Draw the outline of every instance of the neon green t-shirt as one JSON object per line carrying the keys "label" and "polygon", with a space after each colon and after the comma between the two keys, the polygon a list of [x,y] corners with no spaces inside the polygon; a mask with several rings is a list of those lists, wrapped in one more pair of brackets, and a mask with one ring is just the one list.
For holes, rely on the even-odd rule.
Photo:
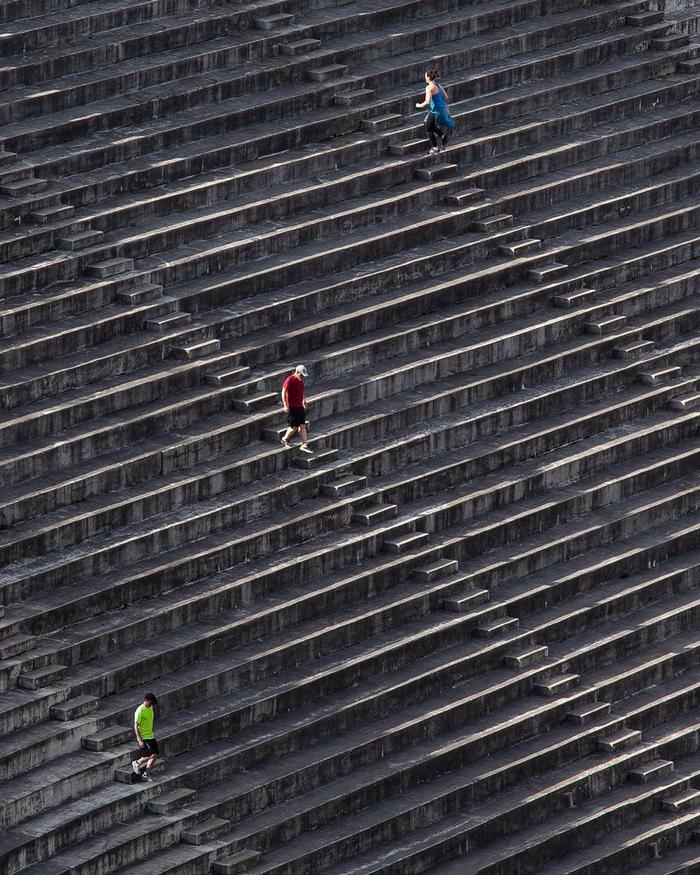
{"label": "neon green t-shirt", "polygon": [[154,738],[153,728],[154,720],[154,711],[153,707],[148,707],[142,704],[136,710],[134,716],[134,722],[138,727],[140,735],[143,740],[150,740]]}

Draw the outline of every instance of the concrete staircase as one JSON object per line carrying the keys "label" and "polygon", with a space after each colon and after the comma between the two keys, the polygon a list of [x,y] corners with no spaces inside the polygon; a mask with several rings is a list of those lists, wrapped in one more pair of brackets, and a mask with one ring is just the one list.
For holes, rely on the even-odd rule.
{"label": "concrete staircase", "polygon": [[[146,875],[360,873],[667,873],[692,871],[699,863],[700,543],[700,6],[690,3],[452,0],[259,0],[252,2],[9,0],[2,7],[0,211],[0,870],[9,875]],[[442,68],[458,131],[444,154],[429,158],[416,103],[425,67]],[[157,692],[163,766],[154,783],[132,783],[132,712],[146,688]],[[309,368],[312,457],[282,446],[281,382],[299,360]]]}

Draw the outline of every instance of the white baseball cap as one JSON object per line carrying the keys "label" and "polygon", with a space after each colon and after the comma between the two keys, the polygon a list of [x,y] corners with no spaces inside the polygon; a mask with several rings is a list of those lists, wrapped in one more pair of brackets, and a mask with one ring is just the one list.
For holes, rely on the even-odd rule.
{"label": "white baseball cap", "polygon": [[299,373],[304,377],[308,377],[308,372],[305,366],[303,365],[300,365],[296,366],[295,371]]}

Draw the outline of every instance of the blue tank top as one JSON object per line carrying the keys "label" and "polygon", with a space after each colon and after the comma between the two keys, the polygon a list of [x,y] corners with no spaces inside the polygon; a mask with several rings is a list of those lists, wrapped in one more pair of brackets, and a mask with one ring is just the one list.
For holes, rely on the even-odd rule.
{"label": "blue tank top", "polygon": [[437,124],[443,127],[454,128],[456,124],[450,115],[445,97],[442,90],[438,85],[438,92],[431,96],[430,105],[430,111],[435,114]]}

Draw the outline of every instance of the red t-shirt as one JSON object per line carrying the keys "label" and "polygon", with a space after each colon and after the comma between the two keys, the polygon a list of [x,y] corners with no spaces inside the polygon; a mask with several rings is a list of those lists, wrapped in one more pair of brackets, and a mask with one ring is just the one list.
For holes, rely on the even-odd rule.
{"label": "red t-shirt", "polygon": [[296,374],[292,374],[285,379],[283,386],[283,391],[286,390],[287,394],[287,403],[290,408],[299,408],[303,407],[304,397],[304,380]]}

